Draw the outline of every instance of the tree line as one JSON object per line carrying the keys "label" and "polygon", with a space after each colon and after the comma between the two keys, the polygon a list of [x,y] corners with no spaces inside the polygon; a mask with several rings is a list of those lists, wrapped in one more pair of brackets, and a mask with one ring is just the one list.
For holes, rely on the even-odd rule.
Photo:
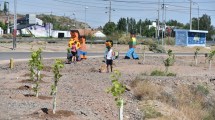
{"label": "tree line", "polygon": [[[120,18],[116,25],[114,22],[109,22],[104,25],[103,30],[103,31],[106,35],[111,36],[114,34],[118,33],[121,34],[125,33],[134,32],[139,35],[149,37],[157,37],[156,34],[156,28],[154,27],[149,28],[149,25],[152,25],[153,22],[155,22],[148,19],[136,21],[134,18]],[[207,14],[203,14],[199,19],[194,17],[193,19],[192,17],[192,29],[195,30],[204,30],[208,31],[207,38],[207,40],[211,40],[211,36],[215,34],[215,28],[212,24],[211,26],[211,18]],[[190,29],[190,24],[188,23],[184,24],[179,22],[176,20],[170,20],[165,23],[166,25],[171,27],[171,29]],[[166,32],[164,34],[168,35],[168,31],[166,29]],[[155,20],[156,24],[158,24],[158,20]],[[170,36],[174,37],[174,34],[170,34]],[[161,30],[159,33],[161,37]],[[163,22],[160,22],[160,26],[162,23]],[[199,22],[199,27],[198,24],[198,20]]]}

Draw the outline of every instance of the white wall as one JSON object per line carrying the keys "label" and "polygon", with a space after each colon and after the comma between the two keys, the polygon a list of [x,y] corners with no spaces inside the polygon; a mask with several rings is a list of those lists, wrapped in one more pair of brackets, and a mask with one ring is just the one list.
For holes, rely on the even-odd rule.
{"label": "white wall", "polygon": [[0,35],[3,35],[3,30],[0,26]]}
{"label": "white wall", "polygon": [[22,34],[30,34],[28,35],[32,34],[36,37],[48,37],[49,35],[49,31],[45,29],[45,27],[37,25],[32,26],[27,28],[25,28],[21,30]]}
{"label": "white wall", "polygon": [[52,37],[57,38],[58,38],[58,34],[60,33],[64,33],[64,37],[71,37],[70,32],[71,31],[62,31],[52,30]]}
{"label": "white wall", "polygon": [[37,18],[36,19],[36,24],[43,26],[41,25],[43,25],[43,21]]}

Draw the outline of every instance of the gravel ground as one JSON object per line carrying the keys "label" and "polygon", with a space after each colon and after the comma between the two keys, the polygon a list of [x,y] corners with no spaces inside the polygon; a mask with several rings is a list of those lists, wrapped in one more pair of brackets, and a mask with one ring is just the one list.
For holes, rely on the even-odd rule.
{"label": "gravel ground", "polygon": [[[23,82],[23,80],[29,80],[29,74],[27,62],[16,62],[14,69],[10,70],[7,64],[0,64],[0,72],[0,120],[27,120],[50,119],[48,120],[57,119],[92,120],[115,120],[118,116],[118,108],[116,107],[114,99],[111,94],[108,94],[104,91],[111,86],[110,73],[98,73],[100,67],[103,63],[101,58],[90,58],[80,62],[69,64],[65,64],[64,68],[61,72],[63,76],[59,81],[57,97],[57,110],[65,110],[73,113],[72,115],[55,118],[51,118],[47,116],[43,117],[45,113],[41,112],[41,108],[52,109],[52,99],[50,99],[50,93],[53,76],[50,65],[51,67],[55,60],[44,60],[45,68],[41,73],[45,76],[41,79],[45,82],[40,83],[40,96],[44,96],[48,97],[46,100],[33,97],[27,97],[23,95],[33,95],[33,90],[19,90],[18,88],[25,85],[32,86],[32,83]],[[114,69],[121,70],[122,76],[120,79],[125,85],[129,86],[132,81],[140,74],[144,74],[143,78],[151,80],[171,87],[175,84],[181,84],[179,83],[187,84],[206,82],[210,85],[209,78],[215,78],[215,62],[212,63],[212,69],[208,71],[208,65],[204,63],[204,58],[199,58],[200,62],[198,66],[194,66],[194,62],[192,57],[177,57],[175,65],[170,67],[170,71],[178,75],[175,77],[156,77],[148,76],[150,72],[156,69],[161,70],[165,70],[162,61],[166,58],[162,57],[147,57],[143,65],[141,60],[125,60],[121,58],[114,61]],[[132,88],[131,91],[126,91],[123,97],[127,103],[124,107],[124,120],[140,120],[144,118],[144,116],[139,107],[139,101],[133,97]]]}

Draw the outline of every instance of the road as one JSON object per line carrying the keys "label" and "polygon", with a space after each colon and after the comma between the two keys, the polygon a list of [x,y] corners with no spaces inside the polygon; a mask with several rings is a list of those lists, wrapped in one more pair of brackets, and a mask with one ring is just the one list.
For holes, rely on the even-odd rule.
{"label": "road", "polygon": [[[17,59],[30,59],[31,52],[0,52],[0,61],[3,60],[9,60],[10,58]],[[44,52],[43,51],[42,56],[44,59],[55,58],[66,58],[67,54],[66,52]],[[94,57],[101,57],[105,54],[101,52],[99,52],[101,53],[91,52],[87,54],[87,56]],[[145,53],[145,56],[164,56],[168,54],[165,53]],[[175,53],[176,56],[192,56],[195,54],[193,53]],[[120,53],[120,56],[124,56],[126,54],[124,53]],[[199,56],[204,56],[205,53],[200,53]],[[140,56],[140,53],[139,54]]]}

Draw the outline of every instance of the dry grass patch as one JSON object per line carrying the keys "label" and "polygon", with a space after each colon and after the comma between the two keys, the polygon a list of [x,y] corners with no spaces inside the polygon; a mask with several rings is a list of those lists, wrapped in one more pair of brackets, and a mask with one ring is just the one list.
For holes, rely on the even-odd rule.
{"label": "dry grass patch", "polygon": [[135,98],[139,99],[137,100],[143,100],[141,99],[147,100],[151,100],[156,99],[159,95],[160,97],[160,91],[162,91],[162,87],[156,84],[151,82],[148,80],[135,80],[131,83],[131,87],[133,88]]}
{"label": "dry grass patch", "polygon": [[[208,96],[210,92],[210,88],[206,84],[202,83],[198,84],[190,84],[192,85],[182,83],[177,85],[173,87],[172,86],[171,84],[167,82],[165,86],[159,82],[158,81],[150,80],[144,80],[140,78],[137,77],[130,85],[132,89],[134,97],[137,99],[142,101],[142,102],[150,100],[151,101],[158,101],[158,105],[146,104],[142,104],[140,108],[141,108],[145,115],[145,118],[149,119],[153,118],[153,120],[172,119],[178,120],[181,119],[181,116],[184,116],[184,119],[193,120],[214,120],[215,118],[215,114],[210,111],[215,111],[215,109],[213,99]],[[174,113],[171,112],[174,111]]]}

